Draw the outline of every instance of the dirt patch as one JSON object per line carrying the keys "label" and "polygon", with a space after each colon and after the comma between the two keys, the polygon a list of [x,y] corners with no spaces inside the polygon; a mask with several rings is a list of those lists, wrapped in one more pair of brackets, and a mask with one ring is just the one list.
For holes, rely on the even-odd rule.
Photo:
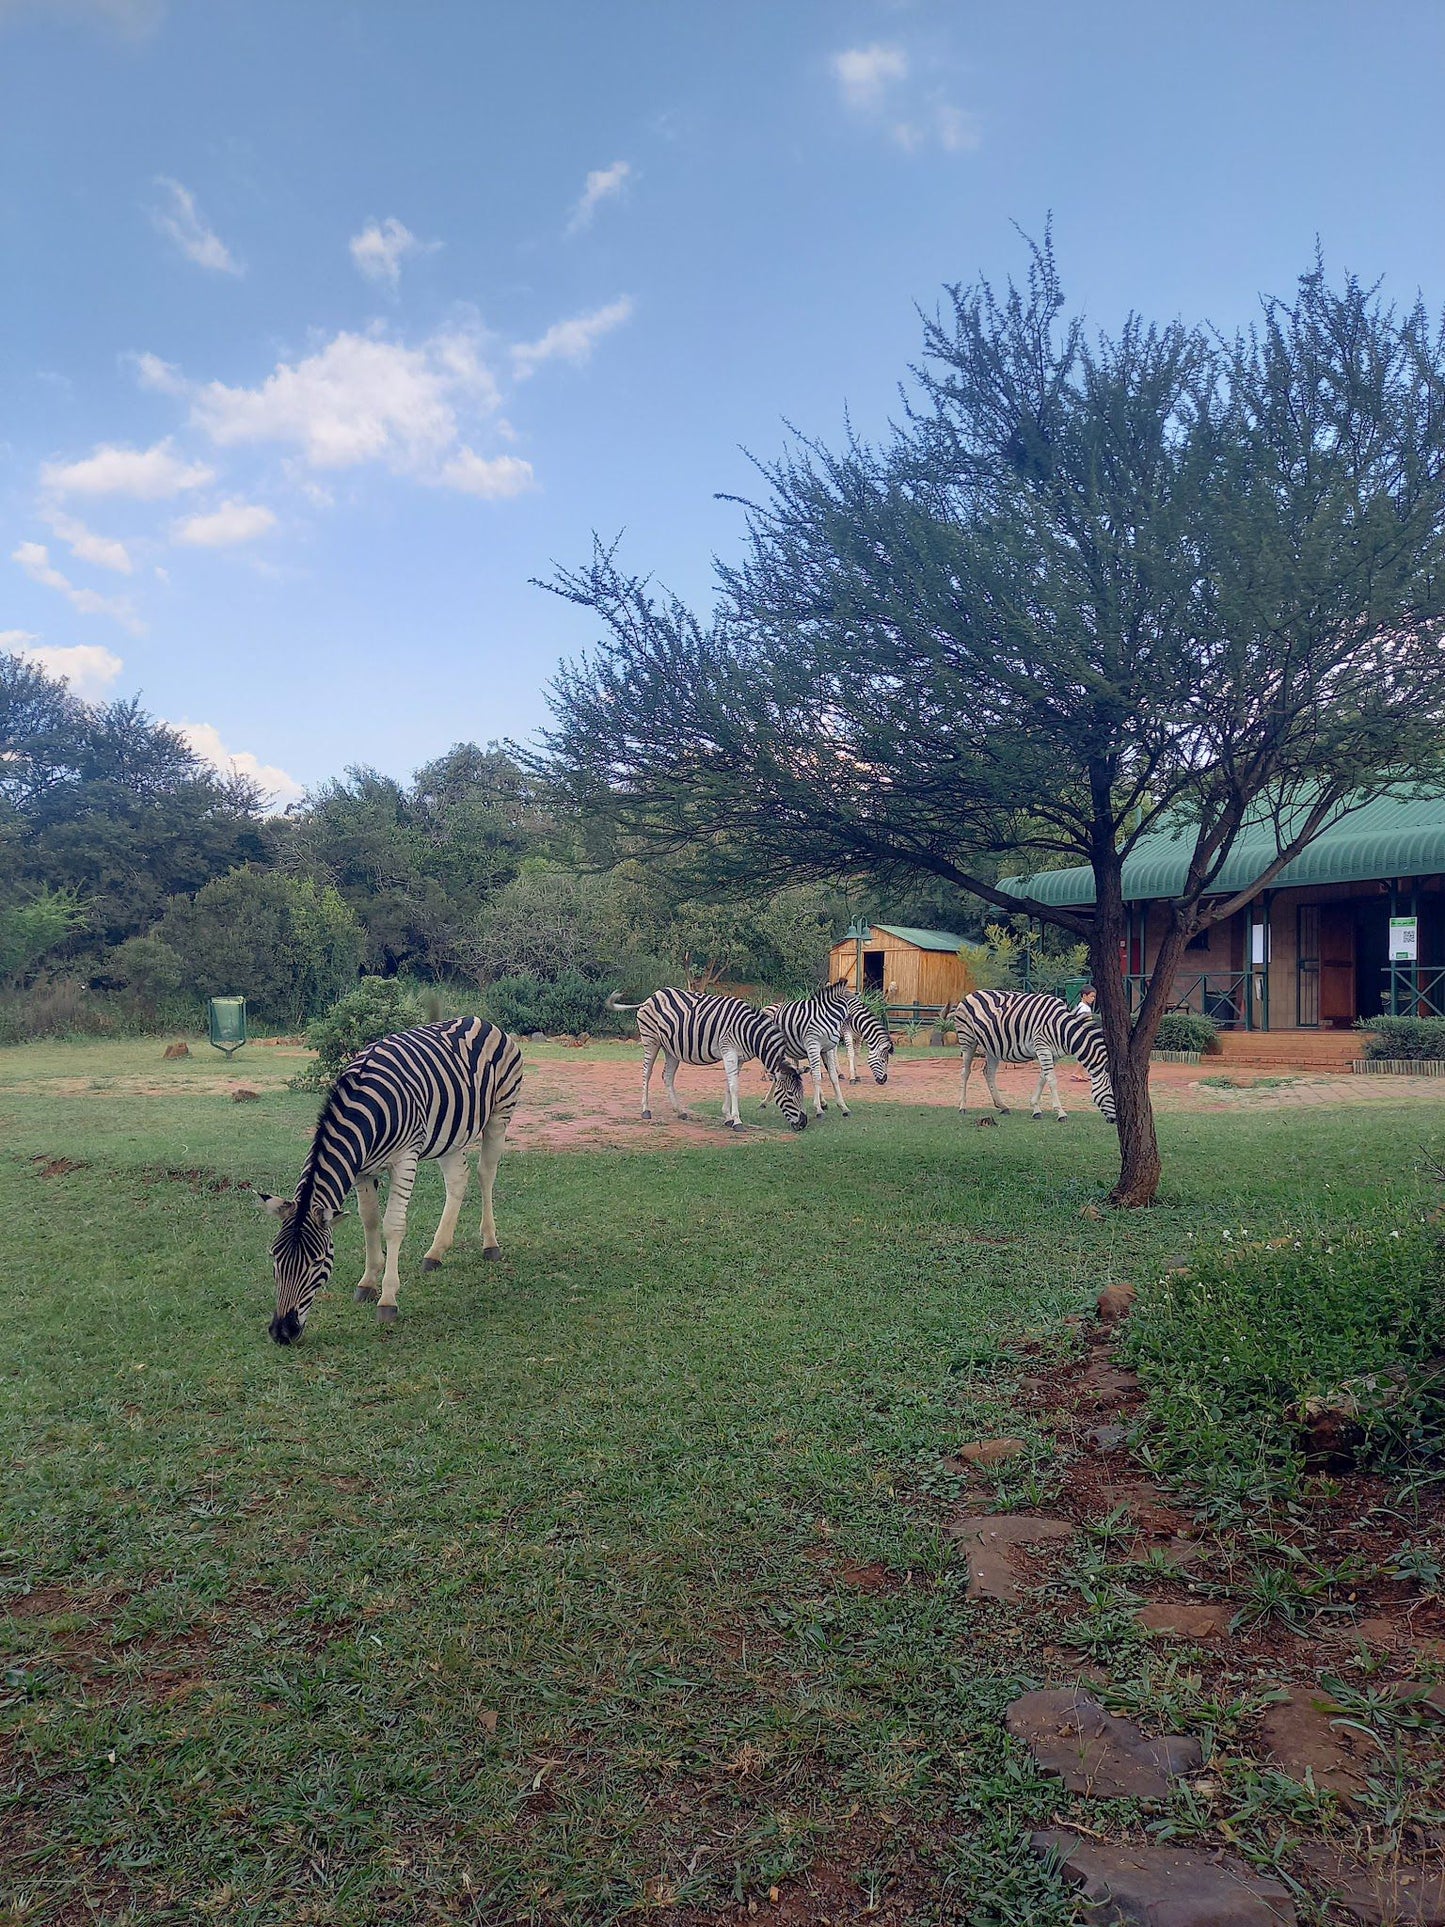
{"label": "dirt patch", "polygon": [[63,1177],[87,1168],[83,1161],[69,1159],[62,1157],[52,1157],[46,1154],[36,1154],[30,1161],[38,1167],[38,1176],[49,1179]]}

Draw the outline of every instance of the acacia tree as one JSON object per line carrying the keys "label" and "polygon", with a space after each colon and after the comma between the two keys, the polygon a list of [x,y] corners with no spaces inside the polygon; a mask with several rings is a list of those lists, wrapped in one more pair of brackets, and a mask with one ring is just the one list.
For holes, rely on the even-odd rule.
{"label": "acacia tree", "polygon": [[[1148,1054],[1189,937],[1249,903],[1329,822],[1389,784],[1436,771],[1445,709],[1445,339],[1418,304],[1401,314],[1352,277],[1332,288],[1318,261],[1289,301],[1266,300],[1258,326],[1236,336],[1131,317],[1116,336],[1091,337],[1070,317],[1047,238],[1021,286],[951,288],[885,445],[802,443],[762,472],[767,492],[746,507],[746,540],[706,620],[622,569],[612,548],[546,584],[602,618],[600,645],[556,678],[546,750],[554,776],[585,809],[610,813],[645,847],[690,851],[710,875],[744,886],[806,876],[938,877],[1010,912],[1047,920],[1087,942],[1116,1094],[1122,1168],[1112,1201],[1135,1206],[1153,1199],[1161,1172],[1148,1085]],[[1121,955],[1124,862],[1143,835],[1163,829],[1181,837],[1188,868],[1139,1011],[1131,1012]],[[1022,851],[1035,868],[1088,863],[1096,886],[1092,909],[1052,906],[998,883],[996,857]],[[1216,885],[1242,827],[1264,816],[1276,827],[1277,855],[1237,890]]]}

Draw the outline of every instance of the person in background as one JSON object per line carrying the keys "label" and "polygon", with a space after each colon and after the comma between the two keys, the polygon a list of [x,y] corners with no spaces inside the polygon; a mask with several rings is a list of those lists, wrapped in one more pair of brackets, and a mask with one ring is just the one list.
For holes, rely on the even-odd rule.
{"label": "person in background", "polygon": [[1092,985],[1084,986],[1077,1003],[1074,1007],[1076,1013],[1091,1019],[1094,1017],[1097,992]]}

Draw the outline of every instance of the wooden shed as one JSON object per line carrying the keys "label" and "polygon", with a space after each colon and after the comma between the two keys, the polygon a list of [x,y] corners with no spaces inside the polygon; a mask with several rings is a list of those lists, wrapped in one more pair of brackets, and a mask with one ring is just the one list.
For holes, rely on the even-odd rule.
{"label": "wooden shed", "polygon": [[[882,991],[889,1008],[919,1005],[928,1011],[956,1002],[974,987],[966,964],[957,952],[966,939],[951,932],[876,924],[860,945],[856,938],[842,937],[830,951],[829,980],[846,977],[854,986],[866,991]],[[861,947],[862,983],[857,982]]]}

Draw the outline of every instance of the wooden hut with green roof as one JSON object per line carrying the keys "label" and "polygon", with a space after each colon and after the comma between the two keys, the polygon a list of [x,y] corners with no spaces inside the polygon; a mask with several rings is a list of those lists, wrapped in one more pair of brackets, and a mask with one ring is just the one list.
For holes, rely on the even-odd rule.
{"label": "wooden hut with green roof", "polygon": [[845,978],[858,989],[881,993],[890,1008],[906,1009],[917,1006],[927,1014],[957,1001],[974,987],[967,966],[958,951],[966,939],[952,932],[874,923],[864,937],[849,936],[840,939],[830,951],[829,980]]}

